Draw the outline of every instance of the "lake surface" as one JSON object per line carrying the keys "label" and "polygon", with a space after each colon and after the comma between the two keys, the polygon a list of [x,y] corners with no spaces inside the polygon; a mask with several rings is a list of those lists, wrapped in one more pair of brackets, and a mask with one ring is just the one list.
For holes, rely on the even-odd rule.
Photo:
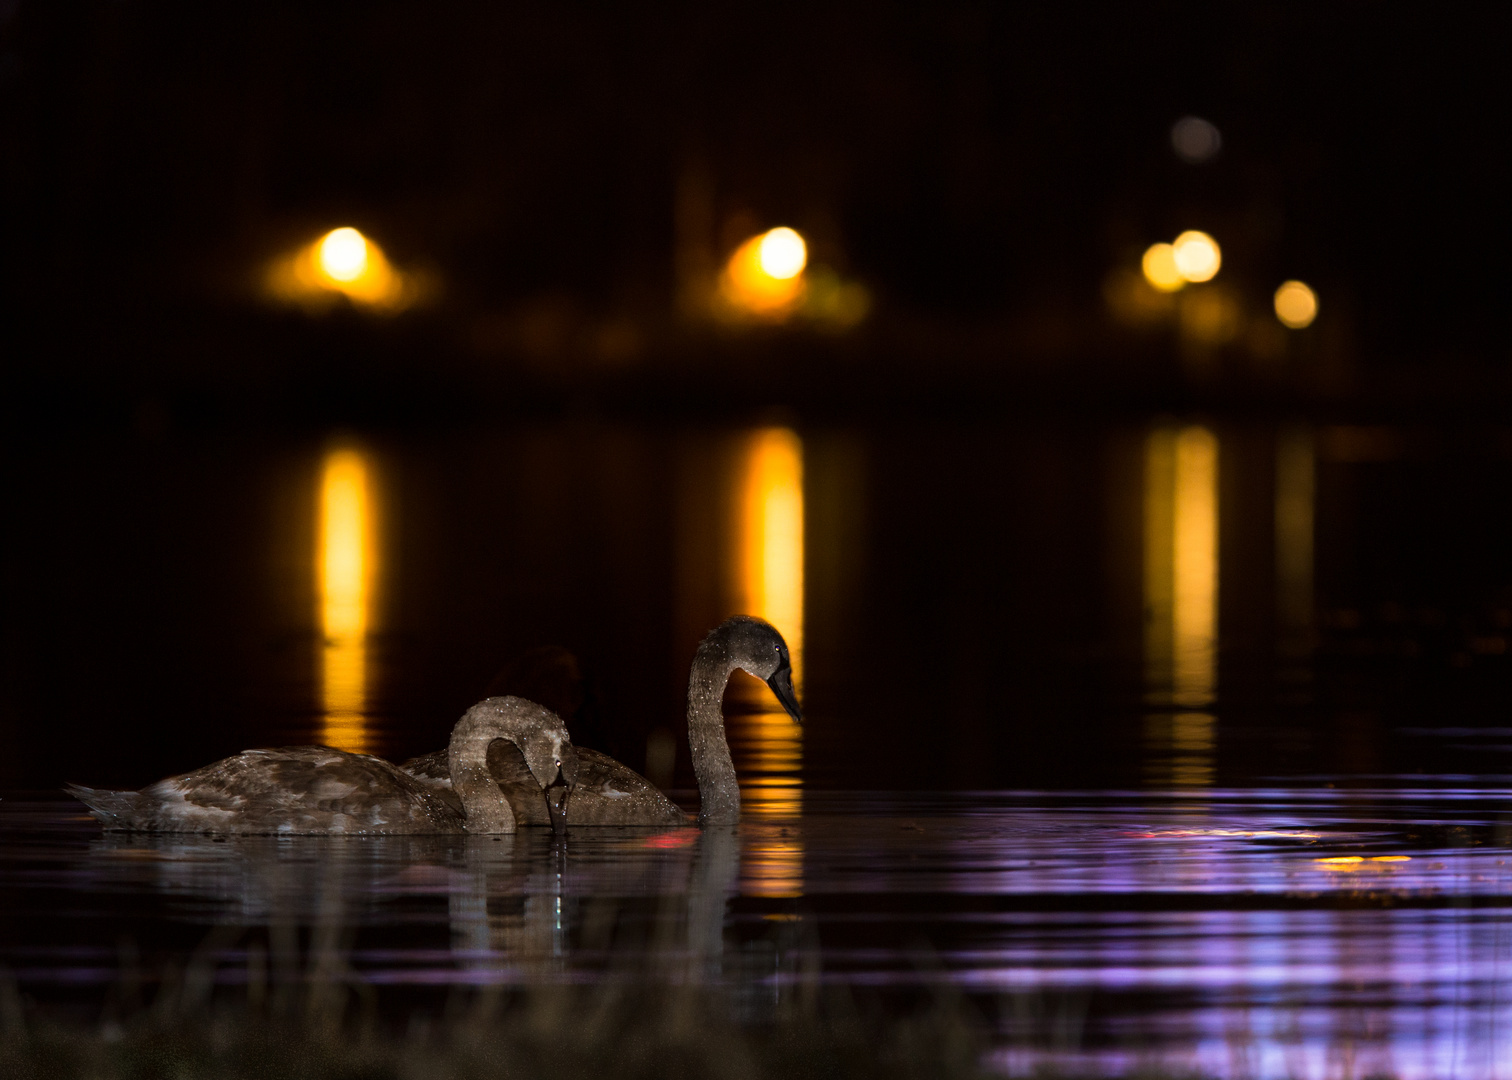
{"label": "lake surface", "polygon": [[1424,786],[1341,790],[1211,789],[1203,792],[997,793],[897,796],[834,793],[812,797],[798,815],[721,830],[572,829],[564,842],[537,828],[506,838],[215,838],[107,834],[62,802],[0,805],[0,963],[38,1000],[79,1002],[120,994],[125,970],[147,972],[146,997],[165,961],[196,955],[201,972],[239,989],[255,978],[303,978],[329,949],[334,969],[393,1001],[437,1010],[447,988],[642,977],[722,985],[747,1022],[758,1022],[808,986],[843,983],[859,996],[898,999],[952,988],[991,1021],[996,1061],[1018,1074],[1049,1065],[1074,1074],[1119,1075],[1150,1065],[1227,1077],[1508,1077],[1512,1066],[1512,810],[1500,789]]}
{"label": "lake surface", "polygon": [[[700,636],[735,610],[768,616],[794,646],[807,720],[802,730],[758,720],[769,701],[756,683],[733,690],[757,761],[813,790],[1123,788],[1256,782],[1326,773],[1511,773],[1512,669],[1512,429],[1407,427],[1245,418],[1031,418],[741,424],[654,423],[587,414],[455,431],[179,432],[153,425],[90,435],[8,431],[0,483],[11,523],[0,540],[0,790],[55,791],[63,782],[132,787],[251,746],[317,740],[402,757],[441,747],[454,720],[498,681],[551,699],[581,744],[597,747],[675,787],[693,786],[682,717],[689,659]],[[567,651],[571,663],[530,665],[547,646]],[[1442,727],[1468,732],[1448,741],[1417,734]]]}
{"label": "lake surface", "polygon": [[[193,431],[144,407],[129,428],[71,435],[25,429],[5,433],[0,631],[0,960],[36,998],[96,1009],[128,973],[203,956],[223,983],[307,964],[313,942],[405,1007],[441,1007],[452,986],[639,975],[720,982],[753,1022],[816,980],[902,1001],[950,984],[991,1017],[1001,1064],[1119,1074],[1153,1063],[1223,1076],[1508,1077],[1512,958],[1512,647],[1512,430],[1266,416],[949,418],[653,422],[598,413],[506,420],[465,430]],[[535,831],[507,841],[152,838],[105,835],[57,792],[63,782],[134,788],[251,746],[320,742],[400,758],[442,747],[452,721],[486,692],[522,692],[562,712],[577,743],[606,750],[695,805],[683,712],[688,663],[700,635],[736,610],[767,616],[793,646],[806,722],[793,725],[758,682],[737,675],[725,703],[746,809],[739,832],[575,830],[562,845]]]}

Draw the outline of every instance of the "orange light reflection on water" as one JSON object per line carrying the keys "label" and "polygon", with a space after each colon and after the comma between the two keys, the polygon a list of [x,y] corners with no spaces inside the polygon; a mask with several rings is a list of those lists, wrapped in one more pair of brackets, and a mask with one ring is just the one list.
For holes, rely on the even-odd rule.
{"label": "orange light reflection on water", "polygon": [[[741,611],[767,619],[783,634],[791,652],[794,685],[801,695],[803,682],[804,532],[803,450],[799,437],[789,429],[776,427],[755,431],[742,457],[740,489],[736,503],[739,577],[734,591]],[[796,821],[802,810],[802,731],[763,687],[744,687],[740,695],[751,707],[739,718],[732,735],[740,760],[743,802],[748,816],[761,823],[747,850],[747,879],[751,894],[778,897],[803,894],[803,848],[801,840],[779,824]]]}
{"label": "orange light reflection on water", "polygon": [[1399,855],[1389,855],[1387,856],[1341,856],[1316,858],[1312,860],[1319,870],[1335,873],[1348,873],[1381,868],[1379,864],[1393,864],[1411,861],[1411,856]]}
{"label": "orange light reflection on water", "polygon": [[752,438],[746,459],[741,507],[741,593],[745,612],[767,619],[782,632],[792,654],[794,686],[801,690],[803,634],[804,570],[804,528],[802,444],[794,432],[785,428],[760,429]]}
{"label": "orange light reflection on water", "polygon": [[324,641],[322,651],[322,744],[345,750],[364,753],[369,749],[366,716],[367,636],[370,622],[371,590],[376,559],[370,473],[366,458],[356,450],[344,448],[331,451],[324,461],[319,496],[319,528],[317,556],[318,593]]}
{"label": "orange light reflection on water", "polygon": [[1151,433],[1146,443],[1145,512],[1145,644],[1148,698],[1151,704],[1169,706],[1178,711],[1150,715],[1145,740],[1158,762],[1151,776],[1179,786],[1207,785],[1212,779],[1215,718],[1206,711],[1215,701],[1217,673],[1218,519],[1218,439],[1206,428],[1194,425],[1178,429],[1161,427]]}

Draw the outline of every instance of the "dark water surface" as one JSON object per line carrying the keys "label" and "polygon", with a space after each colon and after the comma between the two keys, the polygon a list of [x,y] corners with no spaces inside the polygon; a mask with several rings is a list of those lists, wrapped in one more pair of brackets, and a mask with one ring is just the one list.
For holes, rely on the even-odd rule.
{"label": "dark water surface", "polygon": [[[751,425],[644,424],[588,414],[453,432],[197,433],[148,418],[133,431],[65,437],[34,430],[5,435],[0,635],[0,959],[37,998],[99,1003],[127,972],[203,953],[222,982],[244,981],[262,960],[329,943],[368,982],[425,1006],[458,984],[590,980],[615,971],[722,982],[755,1020],[795,987],[831,981],[890,996],[951,983],[990,1013],[1003,1064],[1128,1071],[1153,1061],[1228,1076],[1511,1077],[1512,647],[1512,429],[1230,417],[910,419],[817,425],[782,416]],[[758,683],[739,675],[725,702],[747,810],[739,834],[577,830],[567,839],[237,839],[105,836],[57,793],[64,782],[133,788],[251,746],[322,742],[399,758],[443,746],[451,722],[487,691],[524,691],[564,713],[577,743],[602,748],[695,803],[682,714],[689,659],[701,634],[736,610],[766,615],[794,645],[806,723],[792,725]]]}
{"label": "dark water surface", "polygon": [[[323,739],[401,757],[434,749],[507,663],[545,645],[566,648],[579,662],[571,689],[545,687],[578,739],[641,768],[653,735],[675,751],[669,784],[692,786],[682,718],[688,661],[701,634],[734,610],[769,616],[797,647],[807,722],[782,768],[813,789],[1086,788],[1251,781],[1326,773],[1512,773],[1512,559],[1512,428],[1409,427],[1248,419],[1040,419],[702,426],[624,422],[586,416],[455,432],[281,433],[8,433],[0,480],[9,522],[0,541],[0,789],[54,791],[65,781],[131,787],[254,745]],[[353,450],[367,490],[361,626],[329,607],[321,593],[323,480],[339,447]]]}
{"label": "dark water surface", "polygon": [[196,949],[201,976],[234,987],[265,978],[270,952],[275,981],[317,963],[322,946],[375,992],[435,1008],[445,987],[591,981],[626,974],[725,986],[746,1020],[758,1021],[813,984],[845,984],[862,997],[953,987],[992,1020],[995,1059],[1016,1072],[1047,1065],[1110,1076],[1152,1065],[1222,1076],[1504,1078],[1512,1063],[1512,813],[1501,792],[1458,785],[1348,790],[1211,789],[1202,793],[815,795],[801,816],[721,830],[573,829],[562,843],[540,828],[506,838],[230,838],[106,835],[62,803],[0,806],[0,962],[39,1000],[98,999],[121,992],[123,969],[151,971]]}

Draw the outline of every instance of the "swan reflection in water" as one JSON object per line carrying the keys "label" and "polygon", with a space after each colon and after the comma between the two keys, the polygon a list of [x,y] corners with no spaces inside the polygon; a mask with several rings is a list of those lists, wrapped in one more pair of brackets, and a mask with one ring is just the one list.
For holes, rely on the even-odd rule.
{"label": "swan reflection in water", "polygon": [[[1512,1014],[1508,991],[1512,832],[1502,787],[1421,790],[1211,791],[1199,806],[1184,794],[1132,804],[1122,795],[816,796],[792,829],[803,850],[804,904],[763,895],[750,863],[767,825],[749,820],[736,829],[571,829],[562,849],[548,829],[526,829],[498,840],[464,836],[307,838],[98,835],[80,813],[65,824],[74,840],[43,861],[35,844],[0,841],[0,879],[35,912],[56,909],[52,923],[33,917],[30,943],[0,954],[22,985],[113,983],[116,928],[131,925],[154,953],[203,937],[209,925],[241,926],[254,944],[267,926],[348,928],[351,966],[370,984],[516,986],[590,980],[622,971],[718,985],[755,1019],[806,993],[811,963],[821,986],[852,984],[907,992],[936,980],[1012,1007],[997,1035],[1005,1069],[1123,1075],[1142,1062],[1170,1061],[1173,1074],[1233,1075],[1227,1055],[1236,1047],[1259,1056],[1245,1075],[1329,1076],[1341,1054],[1382,1075],[1422,1078],[1504,1076]],[[1084,1045],[1055,1042],[1060,1013],[1087,1017]],[[941,965],[921,973],[912,942],[932,942]],[[222,950],[220,978],[238,982],[237,957]],[[0,825],[17,810],[0,803]]]}
{"label": "swan reflection in water", "polygon": [[739,834],[734,827],[711,827],[698,834],[678,833],[692,843],[663,846],[664,830],[621,830],[580,859],[571,841],[543,850],[527,832],[501,844],[474,837],[466,844],[465,867],[453,880],[448,907],[453,952],[462,982],[546,981],[573,968],[613,970],[615,955],[634,960],[637,975],[658,975],[683,981],[720,978],[724,969],[724,933],[730,901],[737,891],[740,856]]}
{"label": "swan reflection in water", "polygon": [[[714,825],[703,830],[628,828],[560,839],[543,829],[504,835],[297,836],[293,837],[107,833],[92,841],[89,888],[103,892],[149,891],[167,902],[172,916],[241,932],[217,936],[221,941],[308,928],[322,941],[357,941],[343,961],[370,983],[425,985],[511,985],[550,982],[582,969],[606,971],[632,963],[637,974],[689,981],[721,979],[727,973],[725,932],[731,900],[739,890],[741,836],[737,827]],[[422,935],[434,932],[434,944],[396,951],[362,948],[363,930],[388,928],[406,922]],[[237,949],[220,953],[225,981],[238,982]]]}

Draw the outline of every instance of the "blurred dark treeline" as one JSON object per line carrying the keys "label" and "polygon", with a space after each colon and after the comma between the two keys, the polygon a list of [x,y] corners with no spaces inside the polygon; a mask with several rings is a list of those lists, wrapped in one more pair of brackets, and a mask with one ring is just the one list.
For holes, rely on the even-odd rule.
{"label": "blurred dark treeline", "polygon": [[[0,332],[12,420],[70,415],[125,419],[379,422],[594,395],[612,404],[704,407],[738,383],[744,403],[841,410],[869,402],[1060,400],[1140,408],[1190,400],[1327,402],[1403,409],[1500,407],[1506,380],[1509,10],[1497,5],[1143,3],[1138,5],[819,3],[692,5],[317,3],[242,5],[4,0],[0,5],[0,277],[8,313]],[[845,334],[798,326],[728,327],[691,315],[680,297],[746,235],[782,223],[805,232],[814,258],[870,290],[871,317]],[[267,260],[341,224],[355,225],[439,285],[430,303],[386,319],[341,307],[321,315],[269,305],[257,285]],[[1150,243],[1202,227],[1224,244],[1223,286],[1254,331],[1193,345],[1170,320],[1132,326],[1113,311],[1106,284]],[[1323,316],[1306,332],[1282,333],[1269,315],[1269,293],[1285,278],[1304,278],[1320,292]],[[1222,154],[1205,165],[1184,164],[1170,149],[1170,125],[1188,113],[1212,120],[1224,135]]]}

